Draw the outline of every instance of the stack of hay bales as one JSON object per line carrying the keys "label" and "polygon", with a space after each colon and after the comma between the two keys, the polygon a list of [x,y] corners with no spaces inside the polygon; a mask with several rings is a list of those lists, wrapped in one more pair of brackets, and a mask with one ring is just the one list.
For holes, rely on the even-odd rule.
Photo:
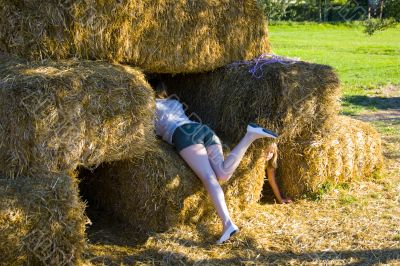
{"label": "stack of hay bales", "polygon": [[[337,116],[339,109],[340,85],[337,76],[331,67],[303,62],[294,62],[289,64],[274,63],[264,66],[262,77],[255,78],[248,71],[248,65],[230,65],[208,73],[162,76],[166,82],[170,93],[181,100],[189,109],[188,116],[201,118],[201,122],[208,124],[221,136],[227,146],[233,147],[245,133],[247,124],[254,121],[279,133],[280,156],[278,173],[282,178],[282,190],[289,196],[296,197],[315,191],[326,182],[344,182],[353,179],[355,175],[366,176],[381,165],[379,135],[369,126],[361,122]],[[144,160],[121,161],[100,167],[91,178],[99,182],[95,190],[89,190],[93,181],[88,184],[89,197],[97,199],[99,205],[112,212],[121,220],[143,231],[147,230],[160,231],[178,223],[195,222],[216,219],[213,207],[199,181],[193,182],[196,178],[184,162],[169,145],[160,143],[157,149],[147,153]],[[250,207],[260,199],[265,176],[266,163],[263,151],[271,143],[267,141],[259,141],[249,149],[240,166],[230,181],[223,185],[228,206],[233,214]],[[373,157],[367,162],[363,157]],[[354,152],[349,152],[355,144]],[[357,169],[349,168],[356,165]],[[348,145],[352,140],[354,145]]]}
{"label": "stack of hay bales", "polygon": [[[153,131],[154,95],[141,70],[119,64],[129,64],[151,74],[164,73],[170,92],[176,94],[204,123],[209,124],[230,148],[244,135],[248,122],[256,122],[280,133],[280,174],[288,177],[283,180],[284,190],[294,196],[313,190],[328,179],[347,180],[353,175],[365,174],[378,167],[380,160],[366,160],[368,154],[362,150],[380,154],[377,133],[365,124],[335,130],[334,125],[345,125],[356,122],[342,119],[335,124],[339,107],[340,83],[331,67],[303,62],[266,64],[262,76],[255,78],[246,70],[252,63],[226,65],[234,61],[250,59],[270,51],[266,21],[255,0],[191,1],[157,0],[136,1],[132,0],[112,1],[87,0],[61,1],[0,0],[0,50],[26,58],[24,60],[0,54],[1,129],[0,174],[5,177],[1,184],[0,234],[5,240],[0,247],[7,263],[78,264],[85,239],[84,227],[86,220],[83,203],[78,197],[75,174],[77,167],[97,168],[84,182],[84,188],[91,201],[114,213],[117,217],[142,231],[159,231],[179,223],[196,222],[206,219],[217,219],[209,198],[201,183],[171,146],[156,139]],[[260,139],[249,150],[232,179],[223,186],[229,208],[235,214],[260,200],[265,174],[264,148],[270,143]],[[335,147],[354,148],[353,157]],[[49,58],[56,61],[28,62],[24,61]],[[110,63],[88,60],[101,59],[118,63]],[[342,159],[341,164],[336,160],[328,160],[328,156]],[[353,169],[344,160],[351,157]],[[322,165],[328,170],[316,173]],[[295,187],[301,181],[305,185]]]}
{"label": "stack of hay bales", "polygon": [[[158,143],[153,131],[154,96],[142,73],[132,67],[90,60],[100,59],[134,66],[150,73],[187,73],[211,70],[237,60],[249,59],[270,51],[266,21],[255,0],[231,1],[171,1],[136,1],[132,0],[114,1],[81,0],[67,1],[10,1],[0,0],[0,51],[19,56],[20,60],[2,53],[0,58],[1,128],[0,174],[5,177],[1,188],[0,200],[7,203],[1,205],[1,220],[5,222],[2,230],[7,236],[1,247],[5,264],[34,263],[63,265],[78,263],[85,236],[83,229],[86,219],[83,213],[84,205],[78,197],[75,174],[78,166],[93,168],[103,163],[116,161],[122,168],[119,173],[128,172],[127,177],[113,175],[125,188],[125,194],[112,194],[114,188],[104,187],[110,198],[108,204],[114,208],[119,195],[125,207],[119,212],[126,217],[135,217],[129,211],[139,211],[140,204],[130,206],[128,189],[135,190],[134,184],[148,187],[141,194],[149,198],[133,197],[137,201],[155,202],[164,198],[153,199],[153,190],[169,183],[171,178],[188,189],[182,196],[170,198],[167,208],[175,208],[170,222],[154,226],[155,229],[174,224],[176,220],[188,220],[193,203],[207,198],[201,184],[193,178],[193,174],[167,144]],[[227,198],[235,199],[235,195],[244,194],[246,202],[254,202],[260,197],[264,166],[260,149],[254,148],[241,167],[243,179],[235,178],[231,186],[226,186]],[[152,215],[152,206],[146,210],[149,217],[138,221],[146,225]],[[203,202],[198,217],[209,211],[210,207]],[[31,237],[38,238],[35,233],[43,234],[46,241],[33,242]],[[105,163],[98,172],[112,176]],[[102,188],[100,182],[94,182],[91,191]],[[255,185],[243,193],[239,190],[250,185]],[[164,161],[154,165],[153,157]],[[257,176],[259,180],[250,182],[251,176]],[[184,208],[178,202],[185,198]],[[49,59],[56,61],[25,61]],[[25,217],[31,217],[32,222],[28,223]],[[157,211],[156,218],[163,214]],[[60,237],[60,232],[64,232],[65,237]]]}
{"label": "stack of hay bales", "polygon": [[102,62],[80,61],[73,60],[53,62],[29,62],[2,54],[0,58],[0,89],[1,101],[0,110],[1,118],[0,136],[0,172],[3,179],[0,191],[2,230],[6,235],[2,239],[2,259],[7,264],[14,264],[20,261],[26,262],[39,260],[41,263],[61,265],[78,263],[85,239],[84,229],[86,221],[84,217],[84,205],[79,198],[74,173],[78,166],[93,167],[103,162],[143,156],[147,149],[151,149],[155,139],[153,131],[154,94],[141,72],[129,67]]}
{"label": "stack of hay bales", "polygon": [[52,58],[57,59],[76,57],[87,59],[104,59],[137,66],[148,72],[164,73],[200,72],[214,69],[236,60],[250,59],[270,50],[269,46],[266,20],[255,0],[241,0],[211,1],[207,0],[187,1],[165,0],[140,0],[105,1],[91,0],[61,1],[31,1],[27,0],[17,1],[0,0],[0,49],[32,59]]}

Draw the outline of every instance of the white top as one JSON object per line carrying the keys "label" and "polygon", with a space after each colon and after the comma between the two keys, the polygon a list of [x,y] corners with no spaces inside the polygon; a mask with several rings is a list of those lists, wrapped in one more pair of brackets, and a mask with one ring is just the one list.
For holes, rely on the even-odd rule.
{"label": "white top", "polygon": [[156,135],[161,136],[163,140],[169,143],[169,144],[173,144],[172,139],[173,134],[176,128],[184,124],[191,123],[193,122],[186,115],[182,104],[178,100],[172,99],[156,99],[156,112],[155,123]]}

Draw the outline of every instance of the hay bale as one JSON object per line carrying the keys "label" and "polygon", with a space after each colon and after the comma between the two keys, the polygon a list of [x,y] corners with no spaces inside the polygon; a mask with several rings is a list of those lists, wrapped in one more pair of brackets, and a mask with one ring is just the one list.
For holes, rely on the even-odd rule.
{"label": "hay bale", "polygon": [[381,139],[379,133],[371,126],[367,123],[343,116],[337,116],[333,124],[328,124],[313,134],[301,136],[291,142],[284,143],[280,145],[281,155],[278,169],[282,185],[282,189],[287,194],[293,197],[297,197],[310,192],[318,192],[324,184],[328,183],[335,185],[369,177],[381,169],[383,161],[381,146]]}
{"label": "hay bale", "polygon": [[[82,188],[83,193],[89,200],[89,205],[100,206],[104,210],[110,212],[119,219],[140,231],[146,232],[153,231],[162,231],[174,225],[209,220],[214,220],[219,223],[216,212],[202,183],[186,164],[173,147],[159,140],[157,149],[147,152],[144,159],[137,159],[114,162],[110,164],[103,164],[90,175],[86,175],[82,182],[86,188]],[[259,200],[264,182],[265,170],[265,160],[261,148],[262,140],[249,149],[239,167],[232,178],[222,186],[228,207],[232,214],[233,220],[237,213],[247,208]]]}
{"label": "hay bale", "polygon": [[0,49],[32,59],[40,59],[44,58],[61,59],[76,57],[87,59],[105,59],[138,66],[149,72],[164,73],[199,72],[214,69],[236,60],[249,59],[270,51],[268,40],[267,22],[262,10],[255,0],[234,0],[218,1],[200,0],[196,1],[154,0],[137,1],[133,0],[111,1],[88,0],[70,1],[14,1],[0,0]]}
{"label": "hay bale", "polygon": [[73,179],[65,175],[51,175],[44,178],[26,178],[8,179],[4,178],[0,179],[0,250],[1,258],[0,265],[77,265],[80,260],[80,256],[85,246],[85,224],[89,221],[84,214],[85,205],[79,200],[77,185]]}
{"label": "hay bale", "polygon": [[101,62],[83,61],[74,60],[55,62],[48,61],[27,63],[0,53],[0,137],[0,172],[8,176],[37,176],[45,171],[56,172],[74,170],[79,164],[88,167],[95,166],[103,162],[123,159],[142,155],[153,138],[153,122],[154,100],[153,92],[140,71],[128,67]]}
{"label": "hay bale", "polygon": [[276,63],[267,64],[260,70],[259,77],[255,77],[249,72],[249,68],[254,67],[256,60],[245,63],[227,66],[208,73],[170,76],[162,76],[166,81],[170,93],[175,95],[189,107],[192,118],[200,117],[202,122],[208,124],[224,139],[235,144],[245,133],[246,127],[249,122],[256,122],[279,133],[281,143],[294,138],[304,132],[312,132],[321,127],[333,114],[337,114],[339,108],[340,86],[338,77],[330,66],[315,64],[299,61],[286,64]]}

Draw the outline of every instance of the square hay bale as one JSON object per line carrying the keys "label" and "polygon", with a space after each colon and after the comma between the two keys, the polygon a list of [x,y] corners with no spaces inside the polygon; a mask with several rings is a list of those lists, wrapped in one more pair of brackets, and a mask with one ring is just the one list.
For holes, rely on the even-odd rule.
{"label": "square hay bale", "polygon": [[180,100],[187,105],[192,118],[200,117],[202,122],[209,125],[224,139],[232,143],[237,142],[244,134],[248,123],[255,122],[275,131],[280,134],[279,142],[286,142],[305,132],[312,132],[319,128],[331,118],[333,114],[337,114],[339,109],[340,87],[339,79],[333,69],[329,66],[298,61],[282,63],[269,63],[264,65],[255,76],[248,71],[258,63],[258,59],[251,61],[228,65],[211,72],[173,76],[167,75],[162,75],[166,82],[170,94],[174,94]]}
{"label": "square hay bale", "polygon": [[334,123],[326,125],[317,132],[310,134],[305,134],[299,137],[292,142],[282,143],[280,147],[281,154],[278,168],[283,191],[287,194],[293,197],[297,197],[309,193],[317,192],[326,182],[334,185],[372,176],[382,168],[383,160],[381,146],[381,138],[379,134],[372,126],[367,123],[344,116],[337,116]]}
{"label": "square hay bale", "polygon": [[72,60],[55,62],[51,61],[27,62],[0,53],[0,137],[0,171],[7,176],[35,176],[44,172],[73,171],[79,164],[89,168],[104,162],[124,159],[142,155],[154,138],[153,128],[154,106],[154,93],[139,70],[124,66],[97,61],[84,61]]}
{"label": "square hay bale", "polygon": [[102,0],[46,1],[40,0],[32,1],[28,0],[14,1],[0,0],[0,49],[15,54],[32,59],[41,59],[45,58],[60,59],[75,57],[86,59],[103,59],[137,66],[149,72],[158,73],[166,73],[199,72],[214,69],[236,60],[249,59],[270,51],[266,19],[256,0],[219,0],[215,1],[205,0],[188,1],[164,0],[128,0],[116,1]]}
{"label": "square hay bale", "polygon": [[75,180],[66,175],[56,175],[49,174],[43,179],[44,175],[35,179],[29,178],[20,178],[12,179],[0,178],[0,252],[1,256],[0,265],[79,265],[81,254],[85,247],[85,224],[89,221],[84,213],[85,205],[79,200],[77,185]]}
{"label": "square hay bale", "polygon": [[[216,212],[202,183],[187,165],[172,146],[163,142],[159,141],[155,150],[148,151],[143,159],[126,160],[102,165],[91,174],[85,175],[82,184],[87,188],[82,188],[83,193],[89,201],[89,205],[97,206],[112,214],[120,220],[136,229],[140,232],[163,231],[174,225],[203,221],[213,221],[220,223]],[[236,214],[249,207],[260,199],[265,175],[265,160],[261,147],[262,141],[252,145],[232,178],[222,185],[227,203],[233,219]]]}

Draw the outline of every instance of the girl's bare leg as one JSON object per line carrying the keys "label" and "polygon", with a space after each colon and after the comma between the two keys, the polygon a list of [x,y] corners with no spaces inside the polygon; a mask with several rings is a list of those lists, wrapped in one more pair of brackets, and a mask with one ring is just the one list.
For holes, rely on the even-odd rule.
{"label": "girl's bare leg", "polygon": [[219,180],[224,181],[228,181],[236,169],[239,165],[245,153],[252,143],[252,142],[257,139],[261,137],[257,135],[252,133],[247,132],[246,134],[235,147],[228,155],[224,161],[224,157],[222,147],[220,144],[211,145],[207,147],[207,151],[210,163]]}
{"label": "girl's bare leg", "polygon": [[223,225],[223,233],[231,224],[232,226],[232,222],[225,200],[224,193],[210,164],[206,148],[201,144],[194,144],[184,149],[179,153],[181,156],[201,180],[205,187],[217,211],[218,215],[222,221]]}

